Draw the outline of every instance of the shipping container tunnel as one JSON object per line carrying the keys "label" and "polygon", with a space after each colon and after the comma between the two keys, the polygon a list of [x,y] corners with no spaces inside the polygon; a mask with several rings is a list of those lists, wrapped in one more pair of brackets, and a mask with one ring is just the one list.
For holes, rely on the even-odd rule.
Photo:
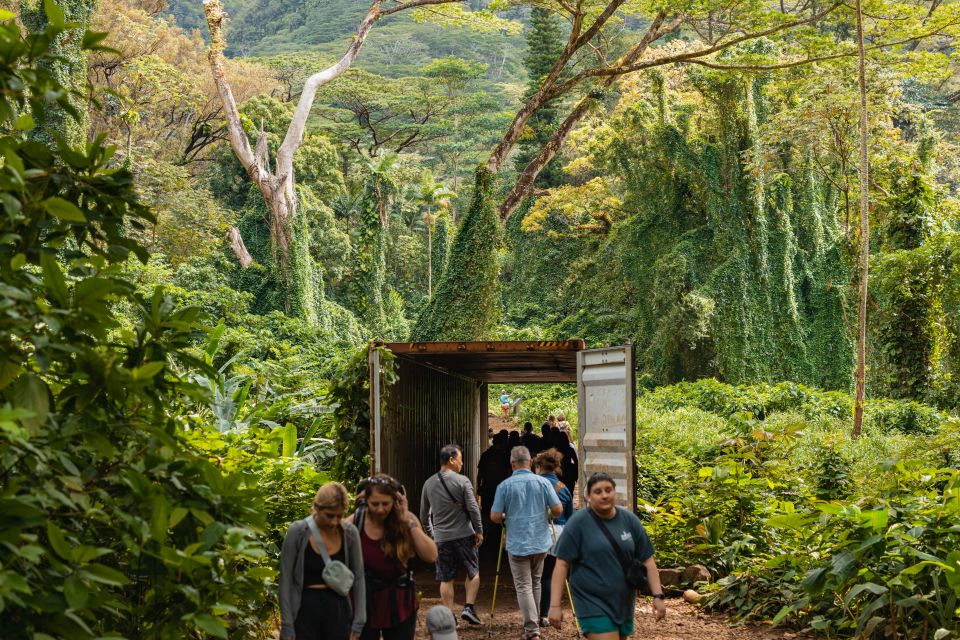
{"label": "shipping container tunnel", "polygon": [[383,374],[383,356],[380,349],[370,349],[371,473],[386,473],[398,479],[407,489],[411,509],[419,514],[420,488],[426,479],[438,470],[438,448],[451,442],[463,447],[464,472],[475,484],[478,458],[487,445],[489,385],[536,383],[578,383],[578,451],[582,480],[594,471],[606,471],[616,479],[620,504],[634,509],[635,387],[632,345],[587,350],[583,340],[556,341],[440,342],[373,343],[395,356],[395,375],[381,403],[381,385],[388,383]]}

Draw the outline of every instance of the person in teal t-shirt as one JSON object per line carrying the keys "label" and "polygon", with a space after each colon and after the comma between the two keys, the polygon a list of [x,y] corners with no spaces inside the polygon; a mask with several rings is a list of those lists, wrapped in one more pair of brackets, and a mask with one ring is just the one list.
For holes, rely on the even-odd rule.
{"label": "person in teal t-shirt", "polygon": [[652,544],[636,515],[615,505],[615,482],[606,473],[595,473],[588,479],[586,495],[589,506],[575,513],[567,522],[558,543],[551,591],[552,595],[548,617],[551,625],[561,628],[563,614],[560,604],[565,579],[569,575],[574,607],[581,630],[589,640],[614,640],[629,637],[635,628],[633,616],[636,591],[628,585],[618,556],[607,537],[597,528],[602,525],[609,531],[627,557],[640,559],[646,567],[649,586],[654,597],[654,611],[657,621],[664,618],[666,611]]}

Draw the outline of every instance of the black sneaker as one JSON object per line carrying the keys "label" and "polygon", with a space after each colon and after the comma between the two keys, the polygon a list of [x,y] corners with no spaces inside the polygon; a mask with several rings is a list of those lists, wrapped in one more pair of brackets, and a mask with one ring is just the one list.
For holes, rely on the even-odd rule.
{"label": "black sneaker", "polygon": [[481,621],[474,610],[473,606],[468,605],[464,607],[460,617],[470,623],[474,625],[480,625]]}

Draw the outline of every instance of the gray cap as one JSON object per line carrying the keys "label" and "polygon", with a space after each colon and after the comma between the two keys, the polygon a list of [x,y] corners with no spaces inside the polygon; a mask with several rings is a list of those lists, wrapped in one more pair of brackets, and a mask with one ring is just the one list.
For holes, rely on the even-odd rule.
{"label": "gray cap", "polygon": [[426,617],[426,626],[430,633],[433,640],[457,640],[456,623],[456,619],[450,609],[442,605],[436,605],[429,610]]}

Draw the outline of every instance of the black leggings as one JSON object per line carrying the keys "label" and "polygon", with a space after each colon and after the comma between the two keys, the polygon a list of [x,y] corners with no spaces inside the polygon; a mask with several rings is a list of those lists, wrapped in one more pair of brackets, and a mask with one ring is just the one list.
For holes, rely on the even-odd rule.
{"label": "black leggings", "polygon": [[417,617],[416,612],[408,618],[408,619],[389,629],[373,629],[369,625],[365,627],[360,637],[360,640],[380,640],[381,633],[383,640],[413,640],[415,636]]}
{"label": "black leggings", "polygon": [[294,625],[296,640],[348,640],[351,631],[352,615],[350,603],[347,598],[337,594],[330,589],[316,589],[304,588],[301,603]]}
{"label": "black leggings", "polygon": [[541,582],[540,617],[546,617],[549,615],[552,576],[556,562],[556,557],[547,553],[544,560]]}

